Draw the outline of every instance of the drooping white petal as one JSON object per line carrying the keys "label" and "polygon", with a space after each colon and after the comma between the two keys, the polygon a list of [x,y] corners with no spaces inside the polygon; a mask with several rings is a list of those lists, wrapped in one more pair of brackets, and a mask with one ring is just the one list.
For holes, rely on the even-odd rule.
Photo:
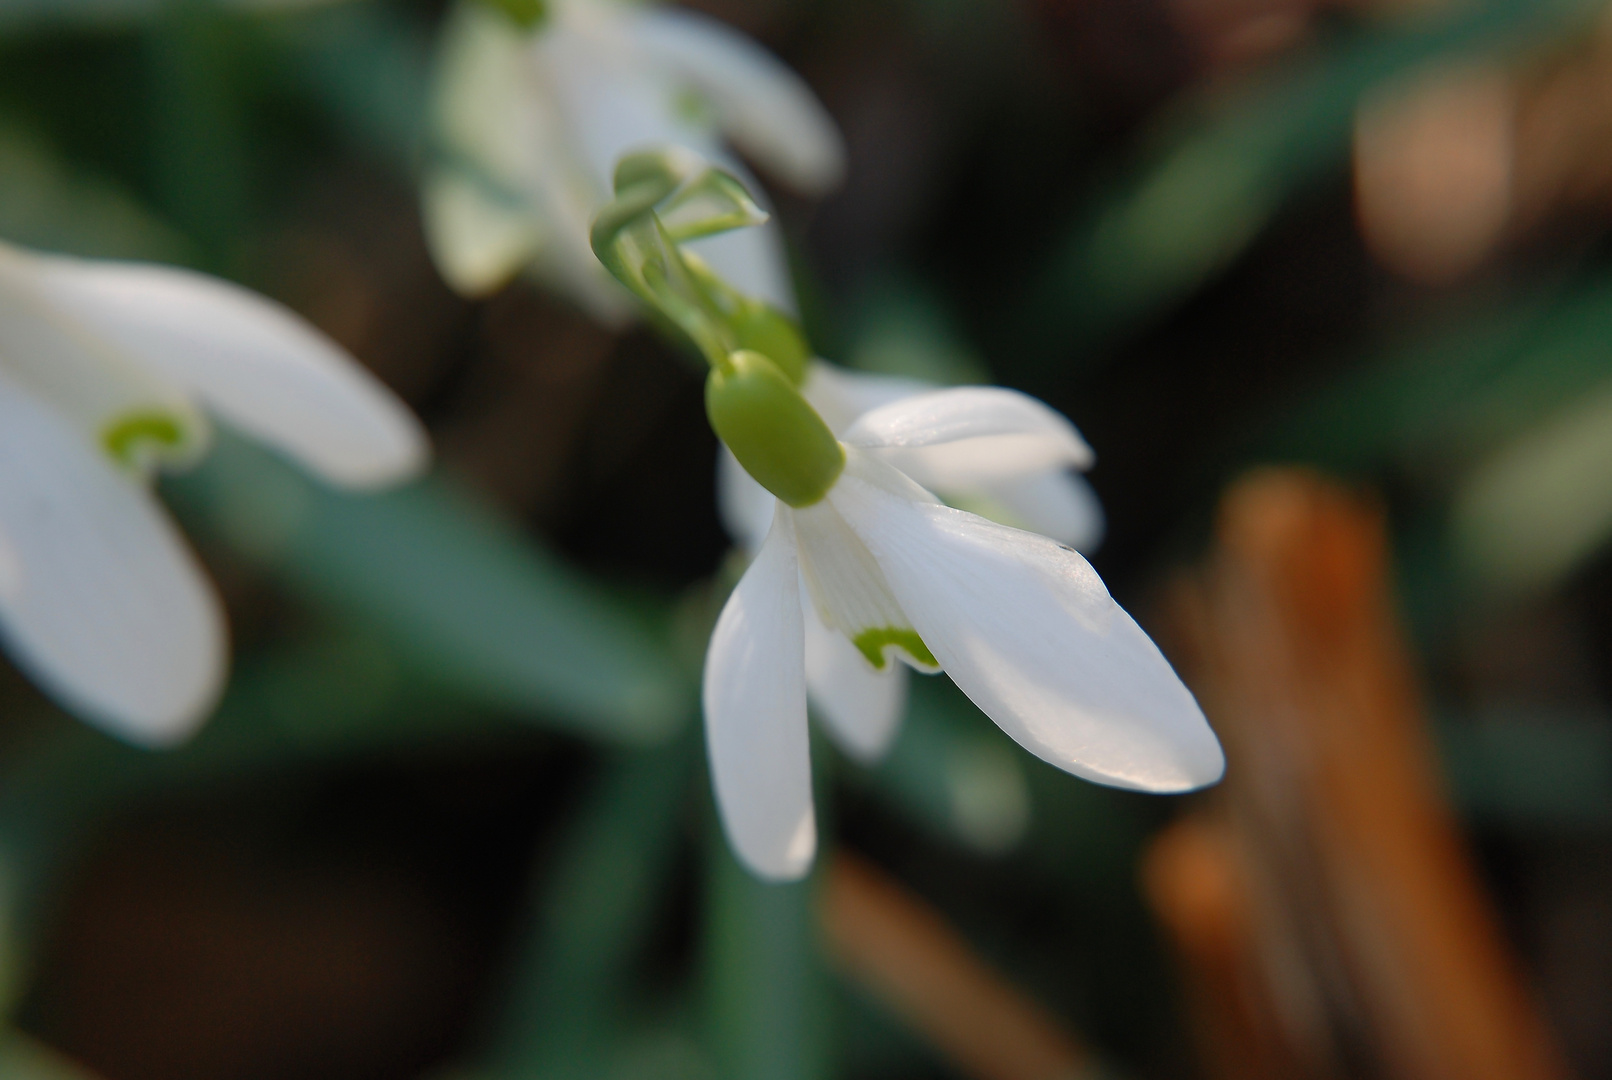
{"label": "drooping white petal", "polygon": [[57,308],[40,281],[37,258],[30,252],[0,244],[0,365],[17,386],[47,403],[81,430],[86,438],[123,464],[147,471],[161,464],[185,463],[202,455],[210,440],[210,427],[191,401],[186,389],[161,373],[145,367],[91,329]]}
{"label": "drooping white petal", "polygon": [[450,287],[468,297],[485,297],[506,284],[541,248],[545,234],[541,220],[529,210],[500,199],[463,170],[439,167],[428,170],[421,183],[422,219],[428,246],[439,272]]}
{"label": "drooping white petal", "polygon": [[1104,512],[1095,491],[1084,477],[1065,469],[1048,469],[1017,476],[1009,476],[965,488],[948,485],[945,477],[924,476],[921,467],[912,479],[932,486],[952,505],[997,522],[1043,535],[1089,554],[1100,545],[1106,525]]}
{"label": "drooping white petal", "polygon": [[881,458],[913,476],[946,477],[951,484],[964,485],[1054,467],[1088,468],[1095,456],[1068,419],[1033,397],[1009,389],[993,387],[961,387],[935,391],[897,401],[863,414],[841,437],[847,444],[878,451]]}
{"label": "drooping white petal", "polygon": [[479,171],[492,182],[516,192],[526,188],[540,169],[554,166],[555,131],[539,74],[532,65],[531,35],[490,5],[474,2],[456,4],[443,23],[435,68],[431,109],[434,151],[448,163]]}
{"label": "drooping white petal", "polygon": [[906,707],[908,674],[905,665],[887,663],[883,670],[876,669],[843,635],[826,626],[807,597],[803,597],[805,620],[805,673],[809,699],[831,737],[852,758],[867,765],[879,761],[891,746]]}
{"label": "drooping white petal", "polygon": [[[616,163],[628,153],[672,145],[685,147],[739,176],[759,199],[760,186],[722,149],[714,123],[681,109],[675,84],[645,63],[630,39],[630,22],[613,5],[567,4],[562,25],[539,35],[532,51],[547,90],[564,119],[567,136],[593,194],[587,214],[561,239],[574,258],[558,272],[580,276],[584,271],[614,295],[627,296],[597,262],[589,245],[588,227],[592,214],[608,200]],[[718,275],[750,294],[792,313],[796,309],[777,224],[768,223],[692,241],[687,248],[702,257]]]}
{"label": "drooping white petal", "polygon": [[0,632],[14,661],[66,708],[133,742],[167,744],[188,735],[210,710],[220,690],[225,666],[225,627],[216,598],[179,534],[148,491],[137,481],[119,472],[76,428],[9,380],[0,376],[0,528],[13,572],[0,590]]}
{"label": "drooping white petal", "polygon": [[641,50],[702,92],[716,111],[719,124],[736,145],[804,194],[822,195],[840,183],[845,171],[845,147],[837,126],[803,80],[764,48],[715,19],[684,10],[657,8],[647,10],[635,21],[634,34]]}
{"label": "drooping white petal", "polygon": [[803,395],[834,432],[843,432],[863,414],[890,403],[938,389],[935,384],[912,378],[871,374],[849,370],[816,358],[810,362],[802,391]]}
{"label": "drooping white petal", "polygon": [[725,445],[719,445],[716,482],[719,517],[729,536],[746,552],[751,554],[758,551],[772,524],[777,499],[749,475]]}
{"label": "drooping white petal", "polygon": [[1151,640],[1111,598],[1098,576],[1078,554],[1044,537],[1005,527],[952,508],[904,500],[879,479],[880,463],[854,453],[828,499],[871,551],[914,627],[955,683],[1010,736],[1041,758],[1076,775],[1110,785],[1157,792],[1182,791],[1214,782],[1223,772],[1225,758],[1197,703]]}
{"label": "drooping white petal", "polygon": [[[589,5],[558,4],[539,32],[531,33],[485,3],[467,2],[456,5],[443,27],[432,105],[433,153],[423,193],[427,239],[440,270],[451,286],[472,296],[486,292],[506,281],[514,260],[529,260],[536,277],[572,298],[598,320],[614,326],[628,321],[633,311],[630,297],[597,262],[587,241],[590,218],[609,196],[611,164],[595,164],[566,110],[565,78],[573,65],[586,73],[605,62],[594,62],[603,36],[608,54],[612,26],[621,21],[604,10],[602,32],[595,32]],[[621,34],[615,33],[616,52],[621,52]]]}
{"label": "drooping white petal", "polygon": [[56,256],[34,256],[40,288],[58,307],[137,360],[196,394],[209,408],[247,434],[285,452],[333,482],[360,488],[396,481],[422,467],[429,451],[423,430],[405,406],[334,343],[289,310],[241,287],[197,273],[156,265],[83,260]]}
{"label": "drooping white petal", "polygon": [[702,687],[708,752],[719,811],[729,841],[741,860],[758,875],[779,881],[803,877],[815,851],[816,837],[811,788],[804,666],[804,642],[797,551],[791,515],[781,508],[762,548],[727,602],[715,627],[706,657]]}

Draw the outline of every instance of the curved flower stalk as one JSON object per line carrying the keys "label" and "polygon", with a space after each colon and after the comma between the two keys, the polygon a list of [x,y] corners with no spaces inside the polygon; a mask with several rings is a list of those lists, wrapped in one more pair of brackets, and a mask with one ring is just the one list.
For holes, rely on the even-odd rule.
{"label": "curved flower stalk", "polygon": [[134,743],[161,745],[185,737],[211,711],[226,669],[226,630],[219,603],[197,563],[150,488],[156,470],[189,464],[205,453],[210,437],[209,412],[342,487],[369,488],[399,480],[422,467],[428,452],[424,434],[407,409],[334,344],[285,308],[225,281],[174,268],[44,255],[0,244],[0,634],[15,663],[66,709]]}
{"label": "curved flower stalk", "polygon": [[[839,131],[803,82],[771,54],[718,21],[696,13],[621,0],[461,0],[443,34],[433,112],[434,154],[423,182],[424,220],[434,259],[449,284],[466,295],[488,294],[524,267],[604,321],[619,322],[634,313],[631,299],[601,269],[588,246],[589,221],[610,198],[615,161],[632,150],[661,145],[683,145],[743,176],[724,148],[724,138],[803,195],[822,194],[837,184],[845,167]],[[793,311],[793,294],[777,229],[765,227],[712,237],[694,246],[722,276],[741,282],[779,308]]]}
{"label": "curved flower stalk", "polygon": [[705,405],[714,430],[747,473],[775,498],[767,536],[718,620],[706,658],[703,686],[708,751],[723,825],[739,857],[760,876],[785,881],[805,874],[816,847],[807,734],[808,637],[822,628],[878,673],[901,663],[923,672],[943,671],[1021,746],[1061,769],[1100,783],[1150,792],[1184,791],[1216,781],[1225,767],[1221,748],[1196,703],[1152,641],[1113,600],[1086,560],[1066,545],[946,505],[913,478],[953,469],[983,478],[1021,475],[1089,460],[1089,450],[1064,418],[1027,395],[997,388],[961,388],[917,394],[871,409],[837,434],[802,393],[808,370],[804,346],[779,315],[770,323],[679,247],[679,239],[748,223],[759,214],[738,181],[679,150],[626,157],[616,169],[616,199],[596,218],[592,236],[601,261],[664,319],[686,333],[710,363]]}

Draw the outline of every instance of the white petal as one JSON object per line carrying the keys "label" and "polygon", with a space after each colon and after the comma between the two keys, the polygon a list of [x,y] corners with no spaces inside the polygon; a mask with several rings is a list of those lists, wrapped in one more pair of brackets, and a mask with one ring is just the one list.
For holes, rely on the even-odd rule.
{"label": "white petal", "polygon": [[759,876],[779,881],[803,877],[815,852],[816,838],[812,799],[804,674],[804,642],[796,545],[790,513],[781,510],[761,550],[724,607],[711,639],[704,667],[703,692],[707,745],[719,812],[730,843],[742,861]]}
{"label": "white petal", "polygon": [[721,128],[744,151],[805,194],[824,194],[840,183],[845,172],[845,148],[837,126],[803,80],[764,48],[719,21],[684,10],[657,8],[646,11],[635,23],[634,34],[641,48],[705,94],[715,108]]}
{"label": "white petal", "polygon": [[457,3],[445,20],[440,34],[430,105],[433,136],[446,160],[483,173],[492,181],[519,190],[541,169],[552,166],[554,127],[540,75],[534,71],[531,56],[531,36],[486,3]]}
{"label": "white petal", "polygon": [[[569,153],[587,172],[573,187],[589,189],[590,206],[580,218],[568,212],[548,261],[550,280],[575,280],[570,290],[596,315],[611,316],[610,305],[601,292],[619,304],[627,295],[597,262],[589,245],[588,228],[593,213],[608,199],[616,163],[627,153],[669,145],[684,146],[738,174],[759,198],[759,185],[722,151],[714,124],[680,110],[675,84],[646,67],[627,38],[626,23],[607,6],[568,4],[565,24],[539,36],[532,52],[546,86],[565,121]],[[793,313],[795,304],[779,231],[774,223],[700,239],[687,245],[733,286]],[[551,193],[551,202],[570,194],[569,206],[579,191]]]}
{"label": "white petal", "polygon": [[994,387],[958,387],[902,399],[862,415],[841,437],[850,445],[881,451],[880,457],[904,471],[946,477],[951,484],[963,484],[1054,467],[1088,468],[1095,456],[1068,419],[1035,398],[1016,391]]}
{"label": "white petal", "polygon": [[846,753],[859,762],[869,765],[881,760],[893,742],[906,706],[908,673],[904,664],[887,664],[883,670],[875,669],[852,643],[841,634],[825,626],[810,601],[803,604],[805,619],[805,673],[809,698],[829,734]]}
{"label": "white petal", "polygon": [[608,198],[617,161],[629,151],[669,144],[684,145],[708,158],[718,145],[713,127],[678,112],[673,86],[645,68],[625,39],[622,21],[612,15],[612,6],[591,5],[586,19],[573,18],[552,31],[537,34],[531,52],[544,76],[575,147],[603,198]]}
{"label": "white petal", "polygon": [[771,527],[777,499],[750,476],[725,445],[719,445],[716,485],[719,516],[730,537],[747,553],[753,555],[761,546]]}
{"label": "white petal", "polygon": [[948,487],[943,480],[924,476],[921,467],[913,477],[914,481],[934,483],[936,492],[952,505],[997,522],[1044,535],[1088,554],[1100,545],[1106,524],[1101,502],[1085,478],[1065,469],[1050,469],[995,480],[966,488]]}
{"label": "white petal", "polygon": [[1016,741],[1046,761],[1084,778],[1115,786],[1159,792],[1188,790],[1217,780],[1225,768],[1221,749],[1195,701],[1147,635],[1113,602],[1098,576],[1078,554],[1043,537],[1009,528],[948,507],[907,501],[863,477],[878,463],[863,461],[849,467],[828,497],[875,556],[911,622],[956,684]]}
{"label": "white petal", "polygon": [[145,488],[117,470],[71,425],[7,380],[0,379],[0,522],[12,567],[10,586],[0,590],[0,631],[15,662],[66,708],[133,742],[164,744],[188,735],[210,710],[220,690],[225,666],[225,629],[216,598],[177,531]]}
{"label": "white petal", "polygon": [[[182,386],[143,365],[90,328],[58,308],[43,285],[39,259],[31,252],[0,244],[0,365],[19,388],[51,405],[62,416],[80,428],[84,436],[124,463],[144,467],[192,461],[200,456],[210,442],[210,427]],[[153,426],[167,429],[160,438]],[[147,436],[131,434],[145,428]]]}
{"label": "white petal", "polygon": [[215,278],[170,267],[38,256],[39,283],[58,306],[143,363],[194,392],[209,408],[247,434],[287,453],[334,483],[360,487],[391,483],[421,468],[428,454],[422,427],[394,396],[329,339],[284,307],[247,290]]}
{"label": "white petal", "polygon": [[809,365],[802,393],[834,432],[842,432],[865,413],[884,405],[938,389],[935,384],[912,378],[876,375],[849,370],[821,360],[813,360]]}
{"label": "white petal", "polygon": [[421,183],[423,227],[432,258],[447,284],[460,294],[474,298],[489,295],[508,283],[542,246],[545,231],[540,218],[526,209],[498,198],[472,176],[458,170],[438,167],[428,170]]}

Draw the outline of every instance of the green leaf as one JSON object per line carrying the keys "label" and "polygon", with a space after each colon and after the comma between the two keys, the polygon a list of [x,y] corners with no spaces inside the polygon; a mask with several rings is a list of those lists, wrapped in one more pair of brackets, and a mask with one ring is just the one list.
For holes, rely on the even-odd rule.
{"label": "green leaf", "polygon": [[1298,457],[1338,469],[1359,469],[1390,460],[1402,461],[1426,476],[1457,475],[1484,453],[1527,430],[1541,418],[1600,384],[1612,370],[1612,276],[1600,273],[1563,288],[1486,303],[1482,311],[1462,310],[1429,330],[1380,351],[1297,407],[1285,410],[1282,420],[1253,445],[1260,457]]}
{"label": "green leaf", "polygon": [[489,1072],[497,1076],[589,1080],[603,1074],[618,1052],[623,1012],[630,999],[632,964],[650,929],[673,862],[697,749],[693,739],[663,750],[626,753],[609,762],[568,831],[557,856],[534,875],[534,918],[516,965],[516,979],[489,1052]]}
{"label": "green leaf", "polygon": [[1420,64],[1452,52],[1480,50],[1517,52],[1580,27],[1599,7],[1588,0],[1473,0],[1451,6],[1449,15],[1407,18],[1340,35],[1308,56],[1254,78],[1236,89],[1185,102],[1155,137],[1145,165],[1103,198],[1066,238],[1020,316],[1027,332],[1044,333],[1060,342],[1096,343],[1175,304],[1235,259],[1296,191],[1331,173],[1347,160],[1357,102],[1374,86]]}
{"label": "green leaf", "polygon": [[827,983],[819,955],[813,879],[789,884],[764,883],[749,874],[736,861],[723,838],[713,828],[708,846],[704,954],[713,1048],[723,1080],[814,1080],[830,1075],[832,1069],[827,1032]]}
{"label": "green leaf", "polygon": [[356,3],[310,13],[306,17],[263,26],[263,31],[280,50],[283,58],[274,67],[303,94],[318,103],[348,135],[386,158],[403,173],[411,176],[417,169],[430,96],[432,43],[424,32],[389,4]]}
{"label": "green leaf", "polygon": [[94,1075],[40,1043],[12,1029],[0,1029],[0,1076],[8,1080],[96,1080]]}
{"label": "green leaf", "polygon": [[1509,710],[1465,721],[1440,723],[1437,732],[1442,761],[1456,799],[1464,812],[1484,821],[1522,829],[1604,830],[1612,826],[1612,729],[1604,716]]}
{"label": "green leaf", "polygon": [[41,249],[93,257],[132,258],[176,262],[190,262],[194,255],[180,236],[128,191],[98,176],[82,174],[59,156],[53,147],[22,128],[0,120],[0,233],[7,241]]}
{"label": "green leaf", "polygon": [[517,710],[566,724],[581,734],[635,743],[663,740],[689,715],[692,692],[663,647],[629,611],[441,476],[378,495],[341,494],[316,482],[267,452],[227,435],[201,469],[168,485],[177,503],[193,519],[309,599],[363,619],[430,677],[472,702]]}
{"label": "green leaf", "polygon": [[887,758],[865,776],[875,793],[914,821],[986,855],[1008,851],[1022,839],[1030,822],[1031,806],[1024,751],[990,722],[947,680],[912,676],[910,705],[898,738]]}
{"label": "green leaf", "polygon": [[1472,584],[1493,598],[1535,595],[1554,587],[1612,541],[1612,381],[1610,377],[1582,401],[1574,402],[1480,464],[1462,484],[1453,502],[1451,524],[1457,564]]}

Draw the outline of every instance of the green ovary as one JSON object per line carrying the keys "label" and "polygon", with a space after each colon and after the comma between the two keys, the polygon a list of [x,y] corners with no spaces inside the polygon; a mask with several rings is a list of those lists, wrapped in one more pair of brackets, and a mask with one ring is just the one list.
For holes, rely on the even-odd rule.
{"label": "green ovary", "polygon": [[852,639],[853,643],[876,669],[882,670],[886,667],[885,646],[893,645],[903,650],[916,661],[928,667],[937,668],[941,666],[915,630],[892,627],[879,627],[862,631]]}
{"label": "green ovary", "polygon": [[102,435],[103,446],[114,459],[125,465],[139,464],[138,453],[141,447],[154,445],[163,449],[178,449],[185,441],[185,433],[181,423],[167,414],[152,412],[124,414],[105,428]]}

